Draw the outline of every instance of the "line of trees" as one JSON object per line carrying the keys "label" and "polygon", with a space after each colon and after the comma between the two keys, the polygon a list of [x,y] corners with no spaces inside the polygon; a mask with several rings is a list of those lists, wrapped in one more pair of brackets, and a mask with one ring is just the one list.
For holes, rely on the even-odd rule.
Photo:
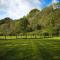
{"label": "line of trees", "polygon": [[[42,26],[38,24],[35,26],[35,30],[33,30],[33,29],[30,25],[30,24],[29,20],[25,17],[22,18],[18,20],[13,20],[7,17],[7,18],[0,20],[0,36],[4,35],[5,36],[10,36],[8,35],[13,36],[17,36],[21,34],[23,34],[23,35],[30,32],[33,32],[36,30],[37,34],[40,34],[44,36],[49,36],[50,35],[55,36],[59,36],[60,34],[60,29],[59,28],[55,29],[53,28],[54,24],[54,21],[50,22],[50,26],[51,28],[47,28],[52,30],[50,33],[49,30],[46,32],[43,31],[44,30],[43,26]],[[38,33],[37,30],[39,30],[43,32]],[[52,27],[51,26],[52,24]],[[34,33],[32,33],[32,34],[33,34]]]}
{"label": "line of trees", "polygon": [[23,35],[28,33],[29,35],[31,32],[32,36],[34,34],[38,34],[42,36],[42,35],[45,36],[60,36],[60,9],[56,10],[58,9],[54,10],[52,10],[51,6],[49,7],[48,7],[44,9],[41,11],[37,9],[32,9],[34,10],[30,11],[28,15],[23,17],[24,18],[13,20],[12,19],[8,17],[0,20],[0,36],[5,35],[6,36],[10,35],[11,36],[16,36],[16,37],[21,34],[23,34]]}

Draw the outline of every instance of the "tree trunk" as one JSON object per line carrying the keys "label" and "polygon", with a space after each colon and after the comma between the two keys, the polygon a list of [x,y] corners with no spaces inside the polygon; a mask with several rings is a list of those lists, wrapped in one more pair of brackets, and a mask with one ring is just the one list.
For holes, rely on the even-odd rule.
{"label": "tree trunk", "polygon": [[5,36],[5,41],[6,39],[6,34]]}

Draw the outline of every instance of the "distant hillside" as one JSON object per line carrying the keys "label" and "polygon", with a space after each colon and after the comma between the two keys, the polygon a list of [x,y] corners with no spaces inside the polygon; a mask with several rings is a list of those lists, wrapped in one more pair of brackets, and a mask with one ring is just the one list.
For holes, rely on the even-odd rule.
{"label": "distant hillside", "polygon": [[[34,9],[30,11],[28,15],[23,17],[23,18],[15,20],[13,20],[9,18],[7,18],[0,20],[0,35],[3,35],[5,31],[5,35],[6,33],[10,35],[11,35],[15,34],[13,35],[17,34],[24,33],[28,32],[26,33],[33,32],[34,32],[38,34],[38,33],[42,34],[42,33],[48,35],[48,34],[51,35],[59,35],[60,33],[60,9],[57,9],[53,10],[52,6],[48,7],[45,8],[41,11],[37,9]],[[10,24],[10,25],[9,26],[9,24]],[[38,31],[39,31],[40,32],[38,32]]]}

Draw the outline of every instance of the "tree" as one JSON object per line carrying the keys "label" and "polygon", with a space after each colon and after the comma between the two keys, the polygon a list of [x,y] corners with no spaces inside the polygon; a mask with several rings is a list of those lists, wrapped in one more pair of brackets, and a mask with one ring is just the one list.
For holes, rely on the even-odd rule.
{"label": "tree", "polygon": [[26,17],[24,17],[20,19],[20,31],[23,32],[27,32],[28,27],[29,23]]}

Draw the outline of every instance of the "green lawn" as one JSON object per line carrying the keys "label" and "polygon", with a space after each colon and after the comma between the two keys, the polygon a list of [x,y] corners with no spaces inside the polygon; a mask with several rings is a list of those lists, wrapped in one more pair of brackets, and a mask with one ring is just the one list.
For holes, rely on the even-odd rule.
{"label": "green lawn", "polygon": [[56,39],[58,38],[55,39],[54,38],[52,39],[53,38],[49,39],[44,38],[46,39],[27,39],[13,40],[0,40],[0,60],[60,60],[60,39]]}

